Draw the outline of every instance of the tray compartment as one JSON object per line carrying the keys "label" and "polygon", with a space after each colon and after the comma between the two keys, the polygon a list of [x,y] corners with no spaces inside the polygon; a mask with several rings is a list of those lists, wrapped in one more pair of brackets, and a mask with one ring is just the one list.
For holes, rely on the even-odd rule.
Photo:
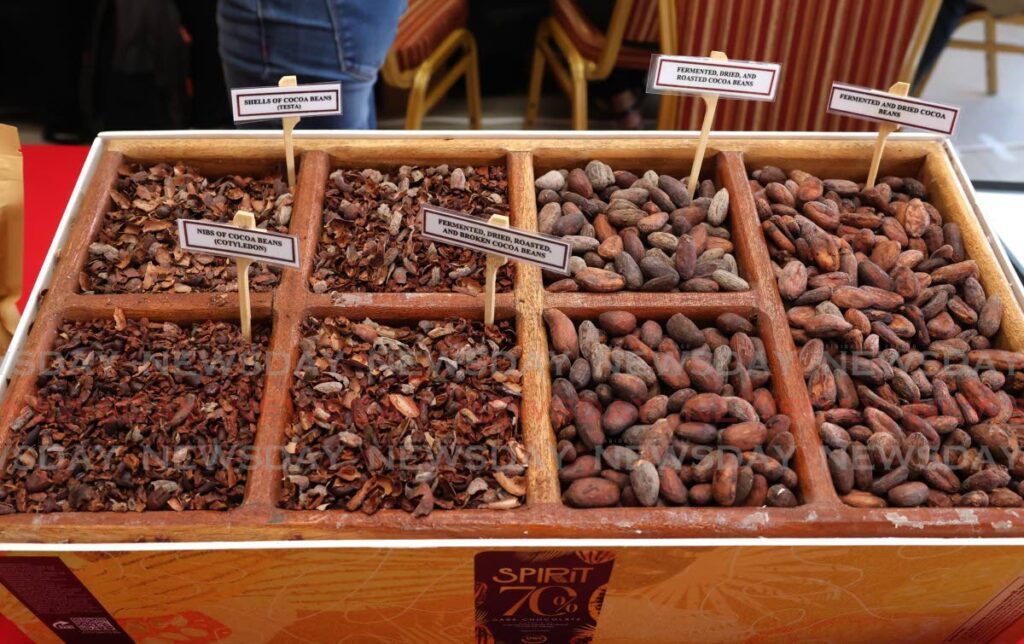
{"label": "tray compartment", "polygon": [[[750,335],[764,341],[762,336],[768,326],[762,313],[752,306],[737,304],[714,307],[701,306],[692,308],[684,307],[668,311],[660,310],[650,313],[643,309],[619,309],[636,315],[638,325],[648,321],[654,321],[663,325],[673,315],[681,313],[702,329],[715,326],[715,319],[724,313],[735,314],[753,323]],[[781,399],[774,382],[774,375],[767,360],[767,346],[765,346],[765,362],[754,365],[768,372],[771,379],[766,383],[757,386],[768,389],[772,393],[777,409]],[[575,325],[588,319],[598,325],[597,317],[608,309],[575,310],[569,317]],[[683,512],[701,512],[707,509],[723,506],[713,503],[702,505],[694,505],[659,507],[659,511],[671,510]],[[640,445],[630,444],[623,434],[606,439],[603,449],[616,445],[623,444],[639,453],[641,449]],[[762,506],[748,507],[739,502],[736,506],[724,506],[747,511],[761,510],[773,512],[778,508]],[[795,452],[793,456],[780,462],[783,466],[795,469],[799,458]],[[766,441],[750,451],[772,453]],[[717,444],[706,446],[712,450],[731,451],[728,446]],[[802,482],[790,490],[803,498]],[[741,421],[713,423],[720,429]],[[651,508],[631,507],[634,511],[645,512]],[[601,512],[605,508],[593,508],[585,512]],[[771,425],[768,418],[762,417],[759,421]],[[811,484],[820,484],[820,479],[811,479]],[[683,355],[683,363],[690,352],[686,350]],[[770,486],[780,481],[774,479],[767,484]],[[694,465],[697,461],[689,461],[688,465]],[[671,393],[670,389],[662,392],[667,394]],[[553,381],[556,374],[550,374]],[[637,425],[644,422],[637,419]],[[789,431],[792,435],[792,423]],[[694,447],[703,448],[694,443]]]}
{"label": "tray compartment", "polygon": [[[237,280],[234,264],[228,259],[183,253],[178,250],[176,214],[201,215],[203,219],[228,223],[235,211],[244,209],[254,213],[257,227],[280,233],[288,232],[294,197],[279,171],[262,172],[250,177],[236,174],[208,177],[186,163],[141,164],[125,158],[108,193],[112,200],[103,216],[89,251],[89,257],[79,276],[82,293],[203,292],[227,292]],[[280,267],[257,264],[251,271],[250,289],[257,292],[269,291],[280,281]]]}
{"label": "tray compartment", "polygon": [[[420,203],[427,203],[484,219],[491,215],[509,215],[507,191],[507,169],[502,161],[481,165],[459,164],[444,170],[438,167],[412,166],[355,169],[346,167],[333,170],[325,187],[323,223],[318,231],[319,243],[309,286],[315,293],[358,292],[409,292],[478,294],[483,291],[485,257],[480,253],[455,246],[436,243],[417,234]],[[511,292],[514,268],[507,263],[498,270],[497,292]]]}
{"label": "tray compartment", "polygon": [[[138,150],[131,149],[126,153],[108,151],[103,154],[99,169],[79,215],[87,220],[81,223],[88,229],[78,233],[73,246],[76,258],[67,270],[75,269],[75,279],[70,292],[83,293],[79,275],[101,289],[94,294],[101,296],[129,294],[165,297],[182,294],[172,290],[156,291],[150,289],[128,292],[118,284],[99,282],[94,271],[91,275],[85,266],[95,264],[102,267],[96,270],[111,269],[113,264],[88,250],[95,243],[97,253],[102,250],[101,245],[110,245],[123,252],[125,248],[113,239],[105,237],[104,228],[109,225],[108,213],[120,209],[114,202],[111,194],[117,181],[121,179],[118,169],[125,164],[137,164],[145,168],[160,163],[180,163],[198,172],[210,181],[233,175],[258,179],[281,174],[281,159],[272,157],[249,159],[239,159],[234,165],[184,157],[159,159],[149,154],[137,154]],[[293,194],[291,219],[286,226],[273,226],[277,230],[291,231],[306,189],[305,170],[303,160],[300,155],[298,182]],[[226,285],[222,274],[212,278],[212,289],[200,286],[195,293],[231,295],[232,291],[218,290]],[[171,228],[157,234],[162,235],[164,247],[172,254],[177,233],[174,221],[170,219]],[[280,281],[281,269],[267,266],[259,266],[250,272],[251,279],[272,274]],[[260,284],[255,280],[252,287],[253,292],[270,292],[277,284]],[[230,260],[215,258],[210,266],[230,267]],[[188,277],[178,266],[167,269],[178,278]],[[149,265],[151,261],[143,261],[134,269],[144,278],[143,266]],[[129,270],[134,267],[129,263],[124,269]],[[140,232],[136,236],[143,237],[148,233]]]}
{"label": "tray compartment", "polygon": [[[567,149],[545,149],[536,151],[534,174],[539,177],[551,171],[582,169],[592,160],[608,164],[615,171],[629,171],[640,177],[648,170],[674,177],[681,177],[684,185],[693,162],[692,149],[682,148],[658,155],[632,149],[627,151],[619,145],[610,145],[607,149],[588,155],[590,149],[578,144]],[[661,297],[685,295],[714,295],[729,292],[724,290],[707,293],[691,291],[679,291],[678,286],[673,290],[662,292],[647,292],[627,288],[607,294],[588,292],[576,285],[579,291],[565,291],[557,288],[549,291],[550,295],[574,295],[581,294],[592,297],[613,296],[629,293],[634,293]],[[708,162],[702,169],[701,180],[714,180],[717,189],[722,189],[721,156],[708,151]],[[721,226],[730,232],[730,246],[726,246],[728,252],[736,258],[739,277],[746,279],[745,267],[740,264],[736,252],[732,220],[734,207],[730,198],[729,215]],[[556,277],[560,280],[564,276],[551,274],[545,288],[551,288]],[[587,224],[592,224],[597,215],[584,215]],[[535,188],[533,192],[535,203],[541,192]],[[646,250],[653,247],[647,242],[642,242]],[[606,190],[615,189],[613,185]]]}
{"label": "tray compartment", "polygon": [[[314,483],[346,484],[332,478],[339,472],[332,460],[343,459],[349,476],[355,475],[360,485],[367,482],[367,490],[347,489],[342,497],[334,498],[327,489],[322,503],[330,505],[331,509],[340,510],[354,497],[366,497],[368,504],[389,503],[394,492],[388,493],[383,500],[375,497],[387,478],[397,490],[413,484],[415,472],[432,463],[434,472],[453,469],[465,478],[463,484],[478,476],[497,492],[501,491],[495,472],[504,472],[506,476],[516,477],[514,465],[526,465],[519,424],[521,391],[521,376],[513,385],[520,390],[518,395],[503,389],[492,376],[494,370],[519,370],[521,358],[515,355],[504,357],[496,356],[497,362],[486,365],[487,372],[475,377],[467,373],[467,394],[484,394],[481,404],[489,400],[507,399],[514,411],[476,411],[490,424],[513,418],[516,424],[495,437],[497,443],[482,433],[461,446],[450,442],[456,427],[463,427],[466,421],[451,420],[455,425],[441,429],[437,424],[436,410],[431,412],[430,419],[420,418],[423,410],[419,388],[406,398],[409,405],[417,404],[419,410],[407,412],[417,418],[414,430],[401,420],[403,416],[391,401],[366,397],[366,389],[371,378],[379,384],[390,383],[388,392],[400,395],[393,387],[405,378],[400,374],[389,377],[378,371],[387,365],[384,354],[375,347],[367,350],[369,358],[368,370],[348,367],[345,363],[328,370],[342,374],[350,381],[359,385],[357,391],[363,392],[345,406],[338,395],[315,389],[311,383],[324,381],[324,369],[306,385],[294,384],[292,391],[293,406],[303,405],[303,416],[295,411],[286,432],[286,439],[291,447],[287,453],[296,453],[299,459],[283,473],[286,478],[291,474],[306,475]],[[404,334],[403,329],[411,331],[411,336],[401,335],[400,340],[410,346],[424,337],[417,328],[421,315],[406,309],[399,309],[394,313],[407,319],[383,317],[369,318],[356,307],[307,317],[303,325],[303,337],[308,338],[317,337],[319,326],[326,326],[328,318],[334,320],[335,332],[345,347],[350,340],[362,343],[355,335],[357,330],[341,323],[339,318],[351,314],[350,323],[354,325],[366,320],[368,325],[378,324]],[[411,375],[426,376],[431,373],[442,373],[431,384],[434,395],[440,395],[457,381],[445,384],[454,374],[441,371],[453,366],[452,362],[442,363],[439,357],[449,358],[457,353],[451,349],[435,348],[439,355],[431,358],[432,367],[421,373],[422,364],[410,363]],[[314,408],[328,410],[330,416],[352,413],[353,424],[333,424],[327,432],[316,430]],[[466,448],[475,449],[497,449],[502,458],[496,468],[478,469]],[[327,355],[322,348],[313,354],[305,353],[295,369],[307,373],[317,357],[326,357],[328,361],[343,360],[344,351]],[[327,438],[343,430],[358,437],[362,444],[345,448],[340,444],[327,446]],[[278,505],[291,510],[313,509],[295,507],[301,498],[297,498],[295,485],[286,484],[286,491]],[[514,309],[506,308],[497,312],[497,320],[514,334]],[[453,449],[451,456],[424,456],[423,449],[435,440],[440,442],[442,452]],[[369,452],[376,448],[383,466],[378,478],[368,467]],[[420,436],[414,443],[414,453],[401,448],[401,438],[407,431]],[[455,501],[461,497],[449,499],[442,477],[438,477],[440,486],[434,490],[440,502]],[[359,428],[386,414],[390,422],[371,431]],[[500,349],[502,354],[516,349],[520,354],[523,348],[514,341]],[[309,450],[325,455],[304,461],[301,455]],[[480,341],[481,328],[461,330]],[[478,324],[481,311],[475,310],[467,318]],[[442,347],[448,343],[441,337],[430,343],[435,347]],[[366,421],[356,421],[361,408],[370,416]],[[452,317],[435,320],[436,327],[443,327]],[[450,458],[455,465],[448,467],[440,464]],[[523,494],[515,507],[526,501]],[[510,504],[516,498],[502,499]],[[398,352],[411,358],[415,354]],[[377,403],[381,404],[381,410],[374,409]],[[484,503],[479,497],[473,503]],[[400,472],[395,468],[410,468]],[[523,460],[519,462],[516,449]],[[470,503],[468,497],[460,502]]]}
{"label": "tray compartment", "polygon": [[[176,421],[167,417],[159,421],[165,439],[152,442],[146,430],[134,441],[142,446],[110,452],[119,442],[118,438],[106,444],[98,434],[111,435],[112,430],[127,436],[127,425],[112,429],[96,419],[91,429],[77,436],[73,427],[63,430],[53,427],[58,436],[67,431],[59,441],[70,456],[71,465],[81,458],[88,468],[98,461],[112,463],[111,468],[134,457],[146,469],[137,477],[132,477],[136,488],[125,493],[124,501],[137,495],[139,489],[150,490],[154,481],[164,479],[180,484],[187,484],[188,473],[161,474],[160,462],[168,461],[168,455],[182,447],[190,448],[184,458],[196,468],[203,469],[203,459],[212,457],[213,449],[222,449],[225,457],[213,471],[224,474],[224,480],[217,474],[207,471],[204,482],[211,482],[215,479],[228,486],[223,509],[193,510],[173,502],[156,509],[146,508],[144,522],[158,522],[172,514],[197,514],[199,522],[207,514],[211,520],[239,512],[245,500],[231,497],[245,491],[251,464],[246,462],[248,449],[259,430],[259,420],[247,422],[244,417],[253,411],[260,413],[265,410],[264,394],[268,384],[267,374],[257,365],[263,361],[248,363],[245,358],[248,352],[229,348],[236,342],[230,339],[208,356],[176,359],[171,356],[174,346],[172,331],[162,338],[163,331],[152,330],[158,341],[152,345],[140,340],[137,345],[152,369],[168,369],[176,385],[159,377],[152,384],[155,396],[172,386],[174,399],[158,409],[169,413],[176,402],[182,408],[188,408],[187,400],[193,401],[192,408],[222,401],[220,391],[232,378],[243,377],[241,371],[249,373],[245,378],[252,385],[259,388],[260,401],[255,409],[247,410],[238,404],[211,409],[203,422],[209,422],[224,438],[214,437],[212,444],[206,436],[190,436],[190,424],[196,421],[194,412]],[[69,363],[72,370],[78,364],[83,376],[89,375],[87,370],[95,368],[95,390],[100,391],[109,387],[109,376],[100,371],[107,362],[113,367],[120,366],[120,377],[125,378],[124,368],[134,365],[141,368],[145,364],[135,357],[116,361],[113,357],[121,352],[116,343],[98,347],[92,339],[86,343],[65,343],[63,350],[56,349],[56,340],[62,329],[74,334],[79,323],[98,322],[102,325],[93,329],[97,339],[108,338],[108,342],[117,339],[120,323],[129,329],[125,335],[138,337],[140,333],[139,320],[144,317],[154,324],[173,322],[180,326],[186,337],[192,333],[194,324],[227,322],[237,334],[237,310],[233,316],[224,310],[208,317],[195,310],[195,317],[188,318],[178,315],[171,319],[164,317],[161,310],[154,309],[135,311],[119,320],[112,310],[86,305],[72,305],[62,313],[53,314],[37,323],[36,350],[27,353],[32,359],[26,361],[4,406],[5,421],[0,425],[0,445],[4,446],[7,459],[26,452],[16,445],[14,440],[25,437],[24,421],[35,423],[34,415],[23,414],[29,404],[29,398],[40,395],[39,384],[45,382],[44,376],[58,358]],[[29,519],[36,523],[59,525],[85,523],[103,524],[136,521],[139,516],[129,502],[120,508],[89,503],[90,494],[82,492],[80,508],[53,512],[42,499],[36,499],[25,513],[8,515],[4,518],[17,522]],[[255,307],[253,323],[258,342],[261,337],[264,345],[256,350],[265,358],[269,348],[271,317],[269,306]],[[53,481],[52,490],[65,486],[65,467],[47,468],[38,457],[37,464],[15,480],[24,483],[26,477],[45,472]],[[123,416],[130,418],[134,412],[122,406],[131,396],[98,393],[99,399],[110,407],[110,421]],[[178,367],[187,372],[205,369],[210,379],[191,383],[186,373],[176,378]],[[72,378],[73,371],[66,371],[56,381],[74,387],[86,380]],[[83,483],[101,488],[107,484],[104,471]],[[216,392],[202,391],[198,386],[216,382],[219,386]],[[37,454],[47,447],[36,437],[33,453]],[[143,429],[137,419],[128,421],[133,428]],[[233,409],[240,410],[239,417],[232,421]],[[145,377],[139,373],[126,382]],[[243,442],[237,442],[231,435],[236,433]],[[260,369],[262,373],[253,376],[252,369]],[[11,480],[5,469],[4,476],[5,483]],[[9,490],[8,499],[15,492],[16,486]],[[225,421],[217,420],[221,413],[225,415]],[[223,333],[215,328],[209,328],[212,332]],[[14,419],[8,421],[9,414],[15,414]],[[56,460],[56,455],[50,454],[50,460]],[[44,410],[40,415],[45,419],[47,414]],[[68,478],[79,479],[73,473]],[[66,487],[69,493],[74,484]],[[84,301],[92,298],[78,297]]]}
{"label": "tray compartment", "polygon": [[[998,294],[1005,306],[1002,326],[993,343],[995,348],[1020,351],[1024,345],[1020,338],[1024,322],[1019,305],[993,251],[992,243],[969,208],[945,149],[936,142],[901,142],[888,147],[878,176],[915,177],[927,187],[929,201],[941,214],[944,222],[955,222],[960,226],[966,257],[977,262],[979,279],[988,295]],[[878,534],[887,531],[924,531],[930,536],[946,536],[970,534],[1005,534],[1020,531],[1024,508],[932,508],[928,507],[863,509],[849,506],[838,499],[829,475],[826,480],[845,522],[860,525],[865,533]],[[795,144],[776,153],[760,145],[747,150],[745,172],[773,164],[788,172],[794,169],[803,170],[821,178],[838,178],[863,181],[870,154],[869,145],[861,143],[837,146],[836,154],[820,157],[808,154],[806,148]],[[797,351],[796,344],[789,332],[787,323],[779,326],[786,336],[784,344]],[[796,361],[792,380],[806,391],[799,365]],[[778,292],[773,274],[769,267],[766,282]],[[779,297],[778,306],[785,309]]]}

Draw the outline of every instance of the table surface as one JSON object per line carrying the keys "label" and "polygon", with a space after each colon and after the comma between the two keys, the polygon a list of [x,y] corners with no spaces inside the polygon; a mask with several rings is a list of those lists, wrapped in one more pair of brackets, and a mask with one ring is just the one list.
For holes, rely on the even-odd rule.
{"label": "table surface", "polygon": [[23,289],[19,307],[23,308],[48,251],[89,150],[89,146],[22,145],[24,169],[25,197],[25,229]]}

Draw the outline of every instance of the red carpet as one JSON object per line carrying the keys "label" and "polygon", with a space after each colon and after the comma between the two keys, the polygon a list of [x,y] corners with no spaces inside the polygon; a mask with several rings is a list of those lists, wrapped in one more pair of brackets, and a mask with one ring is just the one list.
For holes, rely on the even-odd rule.
{"label": "red carpet", "polygon": [[24,165],[25,193],[25,240],[23,296],[19,304],[22,308],[34,284],[89,150],[88,146],[22,145]]}

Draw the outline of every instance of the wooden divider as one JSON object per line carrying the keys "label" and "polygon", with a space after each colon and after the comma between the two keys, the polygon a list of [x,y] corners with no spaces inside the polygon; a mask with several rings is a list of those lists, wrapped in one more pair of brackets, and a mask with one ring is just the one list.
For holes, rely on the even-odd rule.
{"label": "wooden divider", "polygon": [[787,318],[760,224],[742,156],[734,152],[722,152],[720,178],[732,197],[732,229],[739,261],[747,267],[748,278],[759,310],[758,330],[764,342],[772,374],[772,380],[781,411],[789,416],[797,448],[794,465],[800,479],[800,494],[806,503],[824,502],[834,504],[838,502],[827,467],[823,449],[796,349],[789,330]]}

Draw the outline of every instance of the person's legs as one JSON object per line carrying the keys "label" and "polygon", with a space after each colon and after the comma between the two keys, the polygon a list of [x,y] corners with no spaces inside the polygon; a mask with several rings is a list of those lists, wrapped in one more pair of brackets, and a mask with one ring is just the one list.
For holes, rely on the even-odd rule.
{"label": "person's legs", "polygon": [[288,0],[220,0],[218,7],[218,25],[221,36],[220,45],[228,87],[275,85],[281,76],[292,74],[302,83],[342,81],[342,116],[302,120],[300,128],[363,129],[376,127],[373,91],[379,69],[394,39],[398,20],[405,6],[405,0],[307,0],[299,4]]}
{"label": "person's legs", "polygon": [[[644,87],[647,73],[643,71],[617,68],[612,70],[608,78],[591,84],[589,89],[594,99],[594,104],[600,111],[607,112],[615,118],[617,129],[634,130],[642,129],[644,118],[639,108],[645,96]],[[617,0],[581,0],[580,4],[584,14],[601,32],[606,32],[610,24]],[[632,44],[636,46],[646,47],[650,44]],[[652,54],[657,51],[651,46]]]}

